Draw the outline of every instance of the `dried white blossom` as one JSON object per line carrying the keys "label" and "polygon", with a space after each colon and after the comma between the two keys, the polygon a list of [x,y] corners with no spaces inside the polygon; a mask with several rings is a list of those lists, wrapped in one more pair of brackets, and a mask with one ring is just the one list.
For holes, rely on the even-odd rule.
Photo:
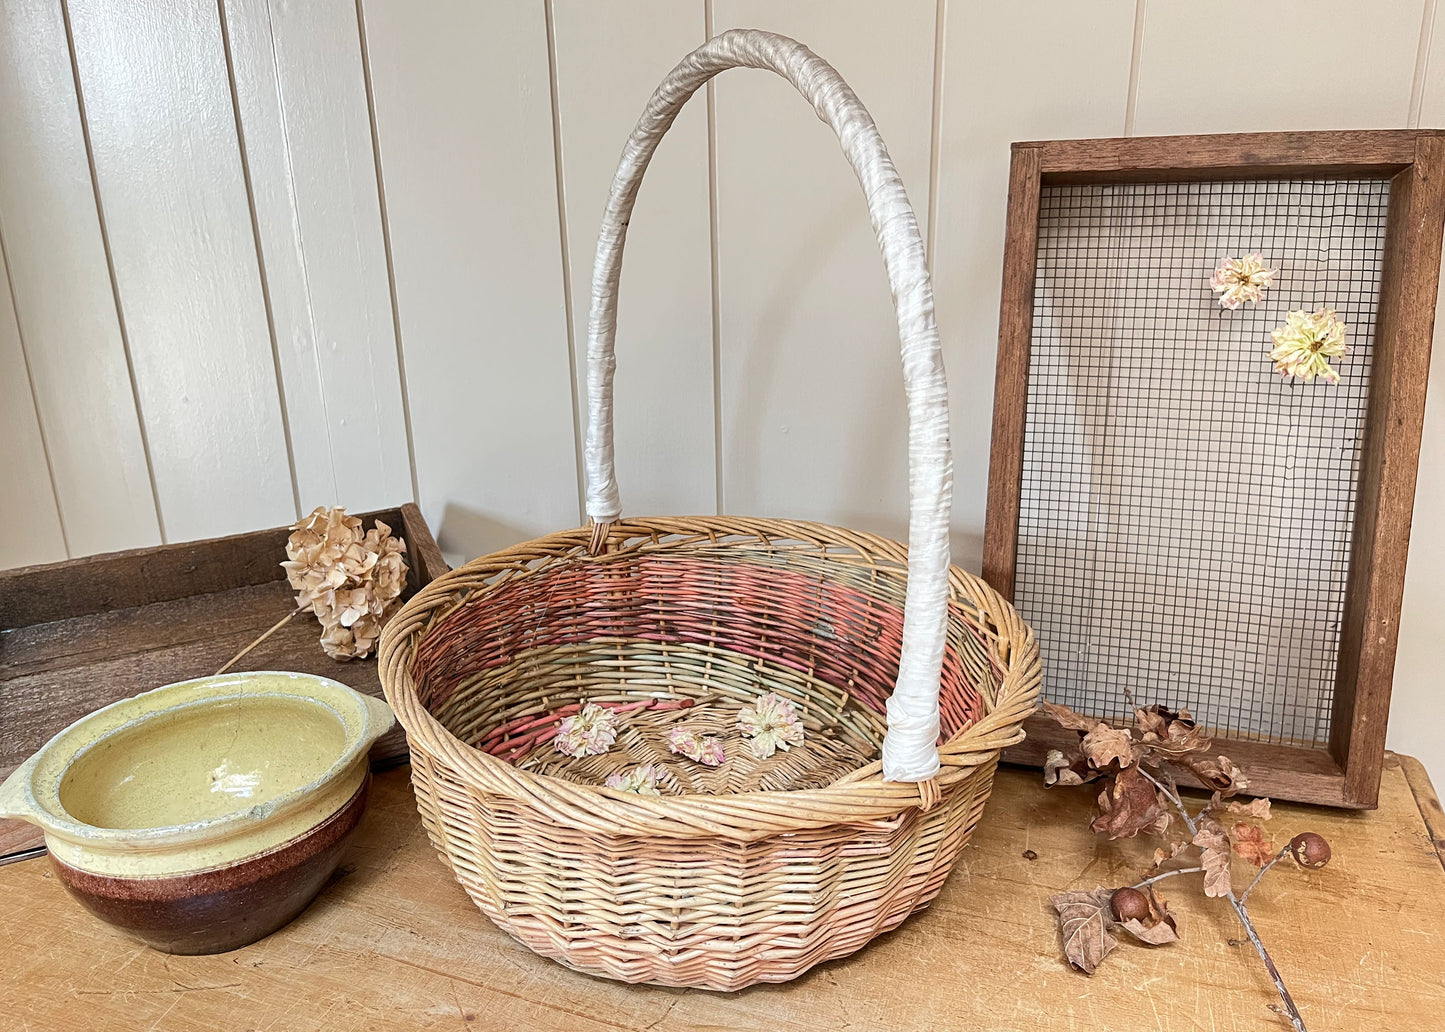
{"label": "dried white blossom", "polygon": [[1273,330],[1271,335],[1276,345],[1268,357],[1275,363],[1275,371],[1286,377],[1292,375],[1308,382],[1317,376],[1329,383],[1338,383],[1339,375],[1327,359],[1345,355],[1347,349],[1344,342],[1347,328],[1332,309],[1320,308],[1314,312],[1292,311],[1286,315],[1286,324]]}
{"label": "dried white blossom", "polygon": [[660,796],[659,785],[665,776],[664,768],[656,765],[649,764],[636,767],[624,774],[612,774],[605,781],[606,787],[643,795]]}
{"label": "dried white blossom", "polygon": [[751,739],[749,747],[754,756],[761,760],[772,756],[777,749],[789,750],[792,745],[802,743],[804,732],[803,725],[793,702],[783,698],[772,691],[757,698],[755,706],[742,708],[738,716],[738,727]]}
{"label": "dried white blossom", "polygon": [[1221,295],[1218,301],[1221,307],[1232,310],[1240,306],[1243,302],[1258,303],[1264,290],[1271,286],[1278,270],[1266,266],[1261,254],[1254,253],[1238,259],[1226,258],[1222,260],[1211,276],[1210,287]]}
{"label": "dried white blossom", "polygon": [[589,702],[577,713],[563,719],[560,723],[553,742],[556,751],[574,757],[603,754],[609,751],[616,739],[617,727],[616,714],[610,710]]}

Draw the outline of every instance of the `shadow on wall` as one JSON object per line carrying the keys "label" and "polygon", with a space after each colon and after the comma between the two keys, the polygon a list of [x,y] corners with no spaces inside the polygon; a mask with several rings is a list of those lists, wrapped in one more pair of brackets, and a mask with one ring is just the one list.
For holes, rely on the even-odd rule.
{"label": "shadow on wall", "polygon": [[[465,561],[503,549],[538,536],[532,531],[465,508],[453,502],[447,502],[435,539],[448,563],[454,568]],[[568,529],[559,527],[554,530]]]}

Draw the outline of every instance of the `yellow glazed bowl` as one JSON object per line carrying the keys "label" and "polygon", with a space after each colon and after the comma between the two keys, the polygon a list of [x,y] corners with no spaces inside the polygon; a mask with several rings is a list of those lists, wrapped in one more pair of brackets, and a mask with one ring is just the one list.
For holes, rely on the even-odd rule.
{"label": "yellow glazed bowl", "polygon": [[97,710],[57,734],[0,786],[0,817],[18,818],[42,827],[53,867],[65,888],[98,917],[169,953],[214,953],[234,949],[267,935],[304,909],[333,872],[364,811],[369,783],[368,749],[395,721],[386,704],[330,679],[304,674],[266,671],[227,674],[167,685]]}

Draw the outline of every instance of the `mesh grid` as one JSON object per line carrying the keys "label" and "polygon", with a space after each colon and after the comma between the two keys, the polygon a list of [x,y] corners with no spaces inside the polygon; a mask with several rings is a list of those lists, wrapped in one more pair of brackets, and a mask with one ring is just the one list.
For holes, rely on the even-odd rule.
{"label": "mesh grid", "polygon": [[[1274,743],[1318,744],[1328,740],[1368,388],[1389,191],[1387,180],[1258,180],[1254,181],[1045,186],[1042,190],[1016,573],[1016,602],[1043,642],[1046,696],[1094,716],[1126,716],[1125,687],[1140,701],[1191,707],[1203,726]],[[1272,371],[1270,331],[1293,309],[1334,308],[1347,325],[1349,354],[1335,361],[1341,383],[1286,381]],[[1208,284],[1218,260],[1256,251],[1280,271],[1259,305],[1222,310]]]}

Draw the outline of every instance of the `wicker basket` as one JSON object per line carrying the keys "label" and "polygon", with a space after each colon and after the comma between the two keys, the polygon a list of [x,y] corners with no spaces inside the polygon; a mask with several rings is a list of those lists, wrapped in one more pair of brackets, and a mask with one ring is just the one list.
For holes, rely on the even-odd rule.
{"label": "wicker basket", "polygon": [[[947,564],[951,488],[946,395],[922,242],[898,177],[868,114],[834,69],[793,40],[749,29],[721,34],[685,59],[656,91],[624,151],[599,239],[589,340],[588,527],[544,537],[469,563],[422,589],[388,624],[379,650],[384,689],[409,737],[418,806],[430,837],[458,880],[489,919],[532,949],[583,971],[627,981],[728,990],[793,978],[819,962],[850,954],[934,898],[982,812],[1001,748],[1019,742],[1041,682],[1037,643],[1012,607],[980,580]],[[835,130],[865,189],[898,310],[910,417],[911,548],[871,535],[803,522],[735,517],[620,519],[612,470],[611,391],[616,290],[627,220],[647,162],[683,102],[714,74],[734,66],[767,68],[788,78]],[[760,760],[737,728],[739,711],[769,691],[793,702],[803,717],[804,741]],[[622,728],[608,753],[572,759],[552,746],[558,722],[587,702],[614,710]],[[710,768],[668,751],[668,733],[679,723],[722,739],[727,760]],[[606,777],[645,763],[665,769],[659,797],[604,787]]]}

